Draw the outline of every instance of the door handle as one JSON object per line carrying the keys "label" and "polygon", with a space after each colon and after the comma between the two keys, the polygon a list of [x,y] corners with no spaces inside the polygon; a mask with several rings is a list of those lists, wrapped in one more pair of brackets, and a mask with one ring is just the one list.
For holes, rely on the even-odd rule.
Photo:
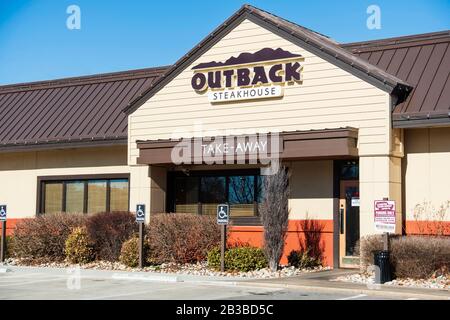
{"label": "door handle", "polygon": [[340,208],[340,234],[344,234],[344,209],[342,208]]}

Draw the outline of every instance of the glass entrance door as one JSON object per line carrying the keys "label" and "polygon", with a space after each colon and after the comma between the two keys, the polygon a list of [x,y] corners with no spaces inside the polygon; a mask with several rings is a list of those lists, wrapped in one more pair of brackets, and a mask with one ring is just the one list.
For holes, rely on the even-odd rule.
{"label": "glass entrance door", "polygon": [[359,263],[358,257],[356,256],[355,247],[360,235],[359,188],[359,180],[345,180],[340,182],[339,224],[340,230],[340,267],[357,267]]}

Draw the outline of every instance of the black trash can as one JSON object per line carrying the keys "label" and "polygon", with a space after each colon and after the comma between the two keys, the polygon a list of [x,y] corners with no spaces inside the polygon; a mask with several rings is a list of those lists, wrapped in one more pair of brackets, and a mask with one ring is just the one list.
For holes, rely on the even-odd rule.
{"label": "black trash can", "polygon": [[386,282],[392,281],[392,273],[390,259],[390,251],[384,250],[380,251],[375,251],[374,254],[374,264],[379,267],[379,273],[380,271],[379,279],[375,278],[375,282],[378,283],[382,284]]}

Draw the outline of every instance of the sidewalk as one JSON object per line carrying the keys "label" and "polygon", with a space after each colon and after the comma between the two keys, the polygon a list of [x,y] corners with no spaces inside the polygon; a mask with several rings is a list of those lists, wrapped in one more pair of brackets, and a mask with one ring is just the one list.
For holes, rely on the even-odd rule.
{"label": "sidewalk", "polygon": [[317,292],[336,292],[358,294],[363,294],[379,296],[389,296],[393,298],[408,296],[413,298],[431,300],[450,300],[450,292],[446,290],[404,287],[391,285],[378,285],[375,289],[375,284],[370,287],[365,284],[339,281],[329,281],[340,276],[356,273],[356,270],[340,269],[329,270],[305,274],[293,277],[272,279],[260,279],[241,281],[238,283],[242,285],[267,286],[280,288],[293,289],[309,290]]}

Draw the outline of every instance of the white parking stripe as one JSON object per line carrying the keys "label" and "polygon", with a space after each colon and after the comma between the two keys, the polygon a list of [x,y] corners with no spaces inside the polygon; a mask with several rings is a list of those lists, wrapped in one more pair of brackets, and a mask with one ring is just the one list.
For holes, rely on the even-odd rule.
{"label": "white parking stripe", "polygon": [[349,300],[361,298],[368,296],[365,294],[358,294],[360,295],[356,295],[354,296],[348,297],[337,299],[338,300]]}
{"label": "white parking stripe", "polygon": [[406,298],[408,299],[404,299],[407,300],[421,300],[418,298]]}
{"label": "white parking stripe", "polygon": [[[173,286],[171,286],[167,288],[162,288],[158,289],[150,288],[143,291],[135,291],[126,293],[109,295],[97,296],[79,299],[82,300],[104,300],[122,297],[137,295],[139,296],[148,293],[155,293],[157,292],[175,290]],[[193,288],[196,286],[187,286],[182,289],[185,289]]]}
{"label": "white parking stripe", "polygon": [[48,278],[50,279],[45,279],[30,281],[21,282],[5,284],[1,284],[0,287],[10,287],[26,285],[31,284],[46,282],[63,281],[65,280],[60,278],[57,279],[53,278]]}

